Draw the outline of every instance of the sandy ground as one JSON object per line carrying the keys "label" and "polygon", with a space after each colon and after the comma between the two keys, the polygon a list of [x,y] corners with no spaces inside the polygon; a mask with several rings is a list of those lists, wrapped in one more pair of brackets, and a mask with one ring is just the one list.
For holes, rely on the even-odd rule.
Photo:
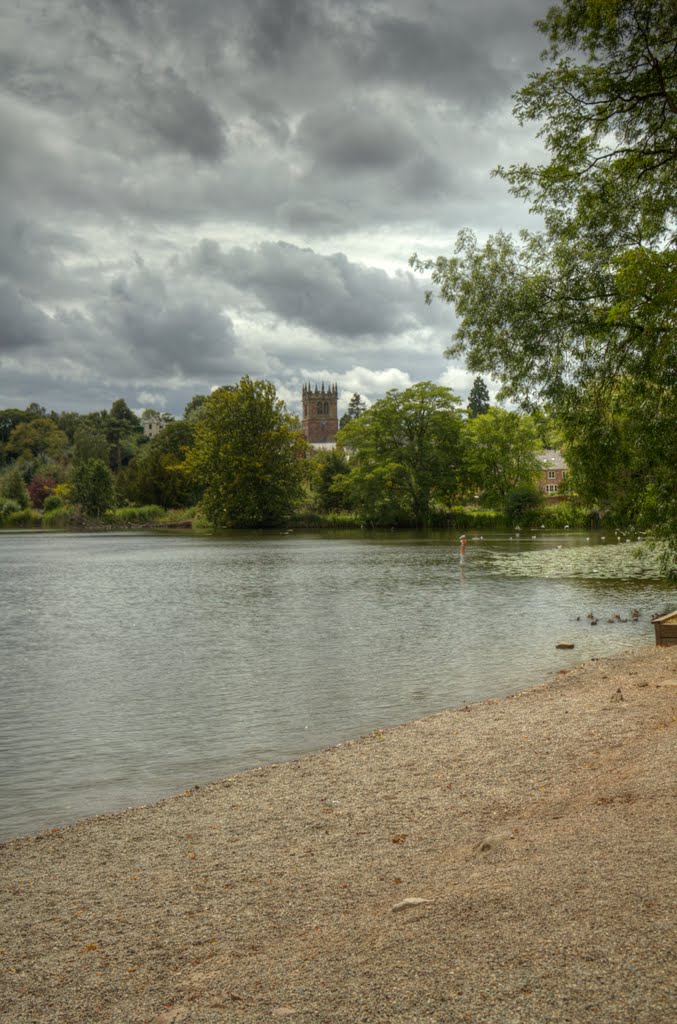
{"label": "sandy ground", "polygon": [[2,896],[0,928],[0,1021],[179,1024],[222,1022],[452,1022],[586,1022],[644,1024],[677,1021],[675,804],[677,712],[677,648],[643,650],[578,667],[536,688],[373,734],[295,762],[251,771],[153,805],[91,820],[0,846]]}

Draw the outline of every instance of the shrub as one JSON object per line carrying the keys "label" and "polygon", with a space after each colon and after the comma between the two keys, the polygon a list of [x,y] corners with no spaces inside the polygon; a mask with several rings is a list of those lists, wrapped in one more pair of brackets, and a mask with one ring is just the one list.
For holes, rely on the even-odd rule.
{"label": "shrub", "polygon": [[157,505],[148,505],[146,506],[132,506],[119,508],[108,511],[105,516],[106,521],[114,525],[121,525],[144,524],[156,521],[166,516],[166,512],[162,507]]}
{"label": "shrub", "polygon": [[21,510],[21,506],[15,499],[9,498],[0,498],[0,526],[7,525],[6,522],[10,515]]}
{"label": "shrub", "polygon": [[583,528],[589,525],[590,513],[581,507],[565,502],[561,502],[544,507],[539,513],[540,521],[548,528],[556,529],[568,526],[575,528]]}
{"label": "shrub", "polygon": [[45,497],[42,508],[46,512],[55,510],[63,507],[64,502],[61,496],[55,493],[50,493]]}
{"label": "shrub", "polygon": [[11,512],[3,518],[3,525],[7,527],[40,527],[42,518],[40,512],[34,509],[28,507]]}
{"label": "shrub", "polygon": [[513,488],[507,495],[504,508],[505,515],[509,522],[524,525],[532,525],[538,517],[542,515],[543,498],[538,489],[531,485],[525,484]]}
{"label": "shrub", "polygon": [[29,495],[20,470],[15,466],[7,472],[1,482],[2,494],[3,498],[15,500],[21,509],[27,508],[30,503]]}
{"label": "shrub", "polygon": [[72,507],[64,505],[59,505],[44,510],[42,517],[42,526],[46,529],[66,529],[77,525],[81,522],[80,518]]}

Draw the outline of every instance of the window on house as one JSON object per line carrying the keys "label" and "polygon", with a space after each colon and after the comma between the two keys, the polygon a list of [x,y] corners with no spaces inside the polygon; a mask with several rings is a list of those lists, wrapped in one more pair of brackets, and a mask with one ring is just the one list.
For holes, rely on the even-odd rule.
{"label": "window on house", "polygon": [[552,480],[556,479],[556,472],[553,470],[549,470],[548,473],[548,479]]}

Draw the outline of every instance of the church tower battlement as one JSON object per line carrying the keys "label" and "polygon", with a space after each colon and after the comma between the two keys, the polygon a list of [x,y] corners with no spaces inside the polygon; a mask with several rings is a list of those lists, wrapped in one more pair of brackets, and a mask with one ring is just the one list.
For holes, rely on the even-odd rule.
{"label": "church tower battlement", "polygon": [[326,387],[323,382],[321,387],[304,384],[302,390],[302,429],[306,440],[310,443],[329,443],[335,441],[338,428],[338,389],[336,384]]}

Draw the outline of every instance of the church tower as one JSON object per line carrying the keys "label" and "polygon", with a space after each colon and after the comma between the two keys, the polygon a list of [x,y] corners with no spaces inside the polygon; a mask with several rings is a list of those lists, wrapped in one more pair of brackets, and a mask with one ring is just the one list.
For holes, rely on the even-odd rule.
{"label": "church tower", "polygon": [[325,389],[324,382],[319,389],[317,386],[303,385],[302,392],[302,430],[307,441],[312,444],[334,442],[338,429],[338,414],[337,410],[338,394],[337,385],[332,385]]}

